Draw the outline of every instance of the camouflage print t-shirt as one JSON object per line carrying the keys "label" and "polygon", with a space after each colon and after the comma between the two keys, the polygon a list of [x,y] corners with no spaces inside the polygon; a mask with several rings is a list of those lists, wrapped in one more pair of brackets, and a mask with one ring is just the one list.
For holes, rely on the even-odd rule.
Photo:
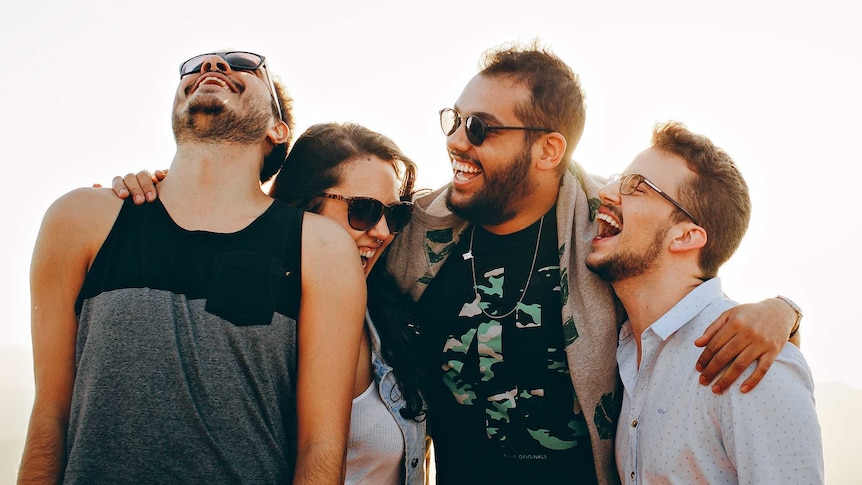
{"label": "camouflage print t-shirt", "polygon": [[587,427],[572,387],[564,350],[561,317],[559,259],[556,243],[555,210],[550,211],[542,220],[517,233],[497,237],[479,226],[468,230],[419,301],[427,320],[422,328],[428,344],[439,360],[429,397],[429,428],[434,438],[438,483],[511,483],[533,480],[537,483],[554,483],[556,477],[577,483],[595,483],[595,474]]}

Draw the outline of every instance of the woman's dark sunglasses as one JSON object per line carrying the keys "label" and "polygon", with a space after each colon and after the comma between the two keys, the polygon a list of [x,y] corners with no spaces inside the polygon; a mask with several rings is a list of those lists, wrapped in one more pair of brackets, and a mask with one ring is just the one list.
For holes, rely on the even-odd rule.
{"label": "woman's dark sunglasses", "polygon": [[[475,146],[479,146],[485,141],[488,131],[509,130],[541,131],[550,133],[554,131],[548,128],[532,127],[494,126],[488,125],[480,118],[474,115],[470,115],[464,119],[465,129],[467,138],[470,143]],[[445,108],[440,111],[440,122],[441,128],[446,136],[452,135],[462,123],[462,117],[457,111],[451,108]]]}
{"label": "woman's dark sunglasses", "polygon": [[396,202],[390,205],[386,205],[376,199],[368,197],[350,197],[327,193],[321,193],[320,196],[345,201],[348,205],[348,223],[354,229],[360,231],[367,231],[374,227],[384,215],[390,233],[398,233],[406,226],[412,215],[413,206],[412,202],[402,201]]}
{"label": "woman's dark sunglasses", "polygon": [[223,51],[197,55],[182,63],[180,67],[180,74],[181,78],[187,75],[200,72],[204,61],[209,56],[216,55],[223,59],[229,65],[232,70],[239,71],[254,71],[262,69],[268,83],[275,105],[280,120],[281,118],[281,108],[279,99],[276,93],[274,84],[266,67],[266,58],[261,55],[249,52],[241,51]]}

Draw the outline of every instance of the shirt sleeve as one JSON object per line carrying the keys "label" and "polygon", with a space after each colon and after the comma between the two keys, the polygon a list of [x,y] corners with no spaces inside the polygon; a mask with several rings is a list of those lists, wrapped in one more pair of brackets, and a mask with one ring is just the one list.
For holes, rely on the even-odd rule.
{"label": "shirt sleeve", "polygon": [[[736,468],[740,484],[780,483],[785,484],[824,484],[824,470],[821,431],[815,407],[813,380],[808,366],[801,352],[793,345],[787,343],[759,386],[744,395],[735,385],[726,392],[721,401],[721,423],[722,437],[727,454]],[[753,363],[742,378],[748,377],[754,369]]]}

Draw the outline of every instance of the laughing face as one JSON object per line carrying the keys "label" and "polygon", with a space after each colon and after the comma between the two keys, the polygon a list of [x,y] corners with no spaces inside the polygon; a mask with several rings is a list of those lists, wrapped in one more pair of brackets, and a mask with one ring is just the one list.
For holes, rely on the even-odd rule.
{"label": "laughing face", "polygon": [[[326,192],[347,197],[371,197],[388,205],[399,201],[399,193],[400,181],[392,163],[371,155],[363,155],[341,164],[340,183],[326,190]],[[325,198],[318,213],[331,218],[340,223],[348,232],[357,244],[360,261],[367,276],[382,252],[395,237],[390,233],[384,216],[368,231],[359,231],[351,227],[348,220],[348,206],[345,201]]]}
{"label": "laughing face", "polygon": [[257,142],[263,138],[273,119],[271,94],[261,71],[236,71],[214,54],[205,59],[199,71],[182,77],[175,98],[173,118],[173,128],[176,141],[201,140],[225,141],[247,144]]}
{"label": "laughing face", "polygon": [[[447,204],[454,213],[465,219],[487,226],[499,225],[511,219],[528,204],[532,186],[531,179],[532,147],[525,142],[526,133],[522,131],[488,131],[484,142],[478,147],[468,141],[463,123],[447,139],[447,147],[453,171],[452,185],[447,197]],[[515,114],[514,107],[529,100],[529,93],[526,88],[505,78],[487,78],[477,74],[468,84],[454,106],[463,119],[473,114],[491,126],[524,126]]]}
{"label": "laughing face", "polygon": [[[597,213],[598,231],[592,242],[591,252],[586,259],[586,266],[606,282],[615,283],[642,275],[651,270],[665,253],[669,243],[668,238],[669,231],[674,225],[674,207],[646,184],[642,182],[631,195],[619,195],[619,181],[605,186],[599,192],[602,204]],[[672,197],[677,198],[679,185],[692,174],[683,159],[652,148],[640,153],[626,170],[625,174],[636,173],[647,177]]]}

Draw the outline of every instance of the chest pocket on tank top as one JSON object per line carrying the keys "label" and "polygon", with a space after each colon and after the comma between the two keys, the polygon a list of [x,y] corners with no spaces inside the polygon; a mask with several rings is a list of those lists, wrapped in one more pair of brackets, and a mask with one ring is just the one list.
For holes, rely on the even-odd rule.
{"label": "chest pocket on tank top", "polygon": [[280,289],[288,285],[288,277],[283,260],[258,253],[222,253],[215,256],[211,280],[205,310],[238,326],[264,325],[270,324],[277,304],[277,300],[282,293]]}

